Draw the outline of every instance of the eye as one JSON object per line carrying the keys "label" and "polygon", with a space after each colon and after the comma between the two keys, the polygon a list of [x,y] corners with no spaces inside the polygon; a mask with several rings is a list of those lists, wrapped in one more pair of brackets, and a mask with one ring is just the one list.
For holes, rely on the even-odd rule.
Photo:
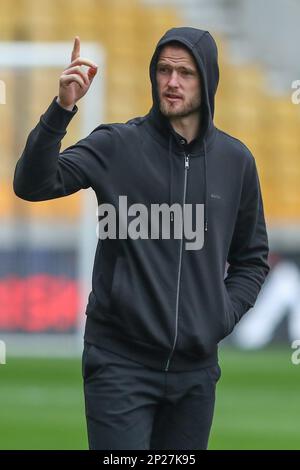
{"label": "eye", "polygon": [[168,68],[165,66],[159,66],[158,68],[158,72],[161,73],[166,73],[168,72]]}
{"label": "eye", "polygon": [[193,74],[191,71],[187,70],[182,70],[181,73],[183,76],[188,76]]}

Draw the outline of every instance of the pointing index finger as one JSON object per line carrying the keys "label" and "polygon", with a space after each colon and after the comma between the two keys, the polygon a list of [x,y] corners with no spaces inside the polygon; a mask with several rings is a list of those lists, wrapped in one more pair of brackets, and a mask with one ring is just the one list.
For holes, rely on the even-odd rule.
{"label": "pointing index finger", "polygon": [[71,58],[72,63],[76,58],[80,57],[80,40],[79,36],[76,36],[74,40],[74,43]]}

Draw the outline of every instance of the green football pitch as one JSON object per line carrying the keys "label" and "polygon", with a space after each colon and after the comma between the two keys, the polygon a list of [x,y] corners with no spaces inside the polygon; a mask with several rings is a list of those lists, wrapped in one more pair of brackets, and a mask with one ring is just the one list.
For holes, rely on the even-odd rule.
{"label": "green football pitch", "polygon": [[[280,349],[268,349],[256,352],[239,352],[223,347],[220,353],[222,376],[218,384],[215,413],[209,445],[209,449],[300,449],[300,365],[296,366],[291,363],[292,350],[288,347]],[[87,440],[84,413],[80,359],[54,359],[8,358],[7,365],[0,365],[0,449],[87,449]]]}

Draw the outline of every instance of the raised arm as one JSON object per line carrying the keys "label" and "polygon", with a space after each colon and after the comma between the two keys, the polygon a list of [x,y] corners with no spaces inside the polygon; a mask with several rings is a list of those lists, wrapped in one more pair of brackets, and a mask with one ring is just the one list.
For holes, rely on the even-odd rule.
{"label": "raised arm", "polygon": [[[95,173],[95,164],[99,169],[99,159],[105,160],[109,151],[110,132],[105,126],[101,126],[84,139],[60,153],[61,142],[66,133],[67,126],[78,110],[76,102],[86,94],[97,72],[97,65],[91,61],[80,57],[80,41],[76,36],[71,57],[71,63],[63,72],[59,81],[59,94],[54,99],[46,111],[41,117],[39,122],[29,135],[23,152],[16,165],[13,184],[16,195],[23,199],[31,201],[40,201],[65,196],[92,185],[93,174]],[[82,64],[89,67],[87,72],[83,71]]]}

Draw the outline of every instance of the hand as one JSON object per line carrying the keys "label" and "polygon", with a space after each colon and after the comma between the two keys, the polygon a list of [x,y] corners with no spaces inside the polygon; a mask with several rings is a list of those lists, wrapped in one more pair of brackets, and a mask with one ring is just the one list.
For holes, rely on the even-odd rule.
{"label": "hand", "polygon": [[[74,42],[70,65],[63,71],[59,81],[59,93],[57,101],[64,109],[72,110],[77,101],[86,94],[98,70],[98,66],[90,60],[80,57],[80,38],[76,35]],[[85,65],[89,67],[86,73],[80,66]]]}

